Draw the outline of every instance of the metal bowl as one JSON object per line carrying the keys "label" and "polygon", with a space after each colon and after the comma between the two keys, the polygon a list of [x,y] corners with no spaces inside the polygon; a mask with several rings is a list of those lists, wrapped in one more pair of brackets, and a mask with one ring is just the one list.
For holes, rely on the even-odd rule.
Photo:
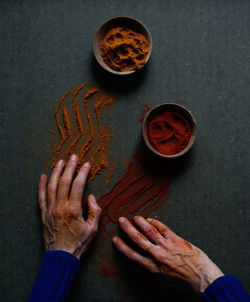
{"label": "metal bowl", "polygon": [[[158,105],[149,110],[145,117],[144,118],[142,125],[142,136],[145,143],[148,148],[154,153],[159,156],[166,158],[176,158],[181,156],[188,152],[190,150],[194,143],[197,135],[197,125],[195,120],[192,114],[189,110],[182,106],[178,104],[172,103],[164,103],[159,105]],[[148,124],[152,118],[162,112],[174,112],[178,113],[184,117],[188,122],[190,124],[192,133],[188,143],[186,147],[178,153],[169,155],[163,154],[158,151],[153,147],[148,138],[147,132],[147,128]]]}
{"label": "metal bowl", "polygon": [[112,28],[119,27],[126,27],[131,29],[145,36],[149,44],[149,49],[145,62],[144,67],[147,62],[148,61],[152,51],[152,39],[149,31],[145,25],[138,20],[134,18],[123,16],[125,17],[116,17],[109,20],[108,20],[101,25],[97,31],[94,38],[93,47],[95,57],[99,64],[106,70],[111,73],[118,75],[127,75],[136,72],[136,70],[128,71],[117,71],[109,67],[104,61],[101,55],[100,49],[100,45],[106,35]]}

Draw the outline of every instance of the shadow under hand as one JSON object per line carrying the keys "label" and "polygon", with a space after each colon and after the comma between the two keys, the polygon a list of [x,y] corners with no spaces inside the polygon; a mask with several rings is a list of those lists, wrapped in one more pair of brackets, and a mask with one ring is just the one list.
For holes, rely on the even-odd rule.
{"label": "shadow under hand", "polygon": [[95,58],[93,54],[92,56],[91,67],[93,73],[94,79],[98,86],[103,89],[118,93],[123,94],[129,93],[130,91],[138,88],[143,84],[143,79],[144,81],[146,76],[147,70],[147,66],[143,67],[141,70],[137,71],[136,72],[129,75],[118,75],[110,73],[102,68],[98,63]]}
{"label": "shadow under hand", "polygon": [[[114,260],[119,271],[120,277],[123,283],[126,287],[126,292],[122,294],[127,296],[126,301],[190,301],[195,302],[200,301],[200,297],[183,281],[171,278],[166,277],[161,275],[151,273],[151,272],[128,259],[122,254],[114,248]],[[129,245],[138,250],[133,243],[129,241]],[[123,238],[125,236],[119,235]],[[128,242],[128,239],[125,240]]]}

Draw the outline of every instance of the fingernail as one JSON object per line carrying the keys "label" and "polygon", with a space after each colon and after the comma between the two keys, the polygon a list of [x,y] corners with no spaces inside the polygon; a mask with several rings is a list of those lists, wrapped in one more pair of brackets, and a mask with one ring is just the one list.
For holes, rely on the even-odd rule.
{"label": "fingernail", "polygon": [[73,154],[70,159],[70,160],[75,161],[77,158],[78,157],[74,154]]}
{"label": "fingernail", "polygon": [[115,237],[114,236],[112,240],[114,244],[115,243],[117,242],[117,238]]}
{"label": "fingernail", "polygon": [[125,222],[125,218],[124,217],[120,217],[119,220],[120,223],[124,223]]}
{"label": "fingernail", "polygon": [[41,180],[44,181],[46,180],[46,175],[42,174],[41,176]]}
{"label": "fingernail", "polygon": [[147,218],[148,223],[149,222],[152,222],[152,218]]}
{"label": "fingernail", "polygon": [[83,167],[88,168],[86,167],[90,167],[90,163],[89,162],[85,162],[83,166]]}
{"label": "fingernail", "polygon": [[61,160],[59,160],[56,166],[58,167],[58,168],[62,166],[63,162],[62,158]]}
{"label": "fingernail", "polygon": [[133,216],[135,217],[132,219],[137,220],[145,219],[141,216]]}

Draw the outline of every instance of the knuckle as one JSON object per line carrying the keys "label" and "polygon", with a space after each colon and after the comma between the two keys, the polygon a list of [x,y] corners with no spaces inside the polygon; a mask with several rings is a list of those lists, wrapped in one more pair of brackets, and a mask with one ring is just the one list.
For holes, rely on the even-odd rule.
{"label": "knuckle", "polygon": [[54,215],[55,217],[60,219],[61,218],[64,216],[64,208],[63,210],[60,206],[60,208],[56,208],[54,211]]}
{"label": "knuckle", "polygon": [[149,237],[152,237],[156,235],[157,233],[157,231],[152,227],[148,227],[150,228],[147,228],[145,232],[147,233],[145,234]]}
{"label": "knuckle", "polygon": [[91,230],[91,232],[94,236],[98,231],[98,226],[99,225],[96,224],[92,225]]}
{"label": "knuckle", "polygon": [[99,216],[101,214],[102,210],[98,205],[95,210],[96,214]]}
{"label": "knuckle", "polygon": [[168,240],[172,238],[171,237],[168,231],[164,231],[163,233],[162,231],[162,234],[165,238],[166,239]]}
{"label": "knuckle", "polygon": [[44,198],[40,197],[39,196],[38,201],[39,203],[42,208],[44,207],[45,203],[45,202]]}
{"label": "knuckle", "polygon": [[101,213],[102,209],[101,211],[101,208],[97,207],[93,207],[90,213],[90,215],[92,218],[99,217]]}
{"label": "knuckle", "polygon": [[79,215],[79,210],[77,210],[77,209],[73,207],[69,207],[68,210],[68,212],[69,216],[74,217],[78,217]]}
{"label": "knuckle", "polygon": [[56,189],[54,185],[50,184],[49,184],[47,189],[49,194],[52,194],[56,192]]}
{"label": "knuckle", "polygon": [[164,253],[160,250],[156,250],[154,253],[155,260],[156,259],[161,263],[165,262],[166,258],[166,254]]}
{"label": "knuckle", "polygon": [[157,271],[154,264],[152,262],[148,264],[148,269],[153,273],[157,273]]}
{"label": "knuckle", "polygon": [[142,240],[144,240],[144,238],[141,238],[143,237],[136,235],[138,234],[130,234],[129,236],[134,242],[138,242]]}
{"label": "knuckle", "polygon": [[74,181],[74,186],[78,187],[82,187],[84,185],[83,180],[82,180],[78,178],[77,177]]}
{"label": "knuckle", "polygon": [[66,186],[70,185],[71,181],[69,178],[63,177],[61,179],[60,177],[59,184],[61,186]]}

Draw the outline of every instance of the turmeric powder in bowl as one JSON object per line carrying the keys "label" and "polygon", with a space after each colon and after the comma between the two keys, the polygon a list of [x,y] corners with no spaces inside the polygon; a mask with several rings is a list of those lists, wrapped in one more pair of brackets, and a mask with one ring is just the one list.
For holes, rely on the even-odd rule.
{"label": "turmeric powder in bowl", "polygon": [[93,43],[94,56],[101,67],[107,71],[116,75],[128,75],[134,73],[139,70],[144,66],[145,66],[149,59],[152,51],[152,40],[150,32],[144,24],[135,18],[125,17],[116,17],[108,20],[99,27],[95,35]]}
{"label": "turmeric powder in bowl", "polygon": [[149,50],[149,44],[146,38],[143,34],[138,33],[131,29],[126,27],[117,27],[109,30],[104,38],[101,43],[100,48],[101,55],[105,63],[112,69],[118,71],[130,71],[137,70],[143,67],[145,64]]}

